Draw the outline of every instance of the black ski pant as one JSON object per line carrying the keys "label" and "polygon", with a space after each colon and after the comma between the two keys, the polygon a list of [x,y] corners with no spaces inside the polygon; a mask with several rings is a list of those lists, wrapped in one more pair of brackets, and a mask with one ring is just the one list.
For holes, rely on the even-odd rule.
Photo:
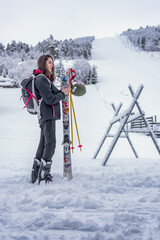
{"label": "black ski pant", "polygon": [[57,120],[49,120],[42,122],[40,126],[41,130],[41,132],[40,139],[38,147],[36,154],[36,159],[40,159],[38,160],[44,159],[46,161],[51,161],[52,158],[54,154],[56,145],[56,130],[55,121]]}

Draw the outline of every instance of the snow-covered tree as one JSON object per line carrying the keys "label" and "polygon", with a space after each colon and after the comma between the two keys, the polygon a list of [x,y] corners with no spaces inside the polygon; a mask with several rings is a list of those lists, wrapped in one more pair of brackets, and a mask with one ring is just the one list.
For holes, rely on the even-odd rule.
{"label": "snow-covered tree", "polygon": [[44,54],[50,54],[54,59],[58,59],[59,57],[59,53],[60,55],[59,50],[58,43],[59,43],[56,39],[55,41],[53,35],[50,35],[50,37],[43,41],[38,43],[35,48],[37,50],[41,53]]}
{"label": "snow-covered tree", "polygon": [[144,37],[141,38],[141,42],[140,45],[141,43],[141,48],[145,49],[146,42],[146,38]]}
{"label": "snow-covered tree", "polygon": [[0,44],[0,55],[2,55],[4,53],[5,47],[1,42]]}
{"label": "snow-covered tree", "polygon": [[62,74],[65,74],[65,71],[64,66],[61,60],[60,59],[59,64],[58,62],[55,66],[55,69],[56,77],[60,78]]}
{"label": "snow-covered tree", "polygon": [[92,84],[96,84],[98,80],[98,76],[97,72],[96,67],[97,66],[93,65],[92,72]]}
{"label": "snow-covered tree", "polygon": [[141,49],[145,51],[160,51],[160,25],[156,26],[158,27],[153,26],[149,27],[150,26],[146,26],[146,28],[144,28],[140,27],[140,28],[135,30],[129,29],[128,30],[123,32],[121,35],[125,35],[132,43],[136,48],[137,46]]}
{"label": "snow-covered tree", "polygon": [[[93,37],[86,37],[66,40],[62,41],[58,41],[54,39],[53,35],[50,35],[50,37],[40,42],[34,47],[27,44],[19,41],[18,43],[14,40],[10,43],[8,43],[6,49],[0,42],[0,75],[4,77],[8,77],[13,80],[18,85],[21,81],[23,79],[31,75],[33,70],[33,69],[37,67],[37,61],[39,57],[43,54],[49,54],[55,59],[61,59],[59,63],[55,67],[57,77],[60,76],[61,72],[64,72],[64,67],[62,63],[63,60],[74,60],[75,64],[74,65],[75,71],[76,69],[78,79],[82,81],[86,84],[92,84],[92,68],[87,60],[91,58],[92,43],[95,38]],[[90,72],[90,78],[89,75],[89,70]]]}
{"label": "snow-covered tree", "polygon": [[95,65],[92,67],[87,60],[83,59],[79,60],[76,60],[73,65],[73,68],[76,72],[76,79],[81,81],[85,84],[87,85],[92,84],[93,84],[97,83],[97,76],[96,67]]}
{"label": "snow-covered tree", "polygon": [[92,84],[92,71],[91,66],[90,66],[87,77],[87,80],[88,84]]}

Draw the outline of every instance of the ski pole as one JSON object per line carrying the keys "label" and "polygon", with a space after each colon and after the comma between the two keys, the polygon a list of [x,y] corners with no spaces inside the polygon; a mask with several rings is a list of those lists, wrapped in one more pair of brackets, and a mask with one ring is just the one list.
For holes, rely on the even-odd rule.
{"label": "ski pole", "polygon": [[72,110],[73,112],[72,107],[71,94],[71,82],[69,83],[70,89],[70,110],[71,124],[71,137],[72,145],[71,150],[72,148],[72,154],[73,152],[73,148],[74,150],[73,143],[73,121]]}
{"label": "ski pole", "polygon": [[79,146],[80,150],[81,152],[82,150],[81,148],[82,146],[80,142],[80,139],[78,129],[76,118],[75,111],[73,103],[72,94],[70,94],[70,98],[73,112],[75,123],[77,134],[79,144],[78,148]]}

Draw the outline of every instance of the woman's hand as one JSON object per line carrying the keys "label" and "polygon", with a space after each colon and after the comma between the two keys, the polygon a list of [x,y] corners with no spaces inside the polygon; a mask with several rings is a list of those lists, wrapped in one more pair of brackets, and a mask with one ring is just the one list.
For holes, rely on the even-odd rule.
{"label": "woman's hand", "polygon": [[62,88],[61,91],[66,95],[68,95],[70,91],[70,88],[68,87],[66,88]]}

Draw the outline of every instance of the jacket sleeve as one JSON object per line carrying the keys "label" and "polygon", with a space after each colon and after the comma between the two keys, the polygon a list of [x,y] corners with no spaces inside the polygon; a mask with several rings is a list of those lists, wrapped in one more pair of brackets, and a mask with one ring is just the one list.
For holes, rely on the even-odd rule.
{"label": "jacket sleeve", "polygon": [[65,98],[65,94],[61,91],[58,91],[54,93],[52,92],[50,84],[48,80],[44,77],[40,77],[36,79],[36,86],[38,90],[40,95],[43,99],[45,103],[49,105],[53,105],[57,103]]}

